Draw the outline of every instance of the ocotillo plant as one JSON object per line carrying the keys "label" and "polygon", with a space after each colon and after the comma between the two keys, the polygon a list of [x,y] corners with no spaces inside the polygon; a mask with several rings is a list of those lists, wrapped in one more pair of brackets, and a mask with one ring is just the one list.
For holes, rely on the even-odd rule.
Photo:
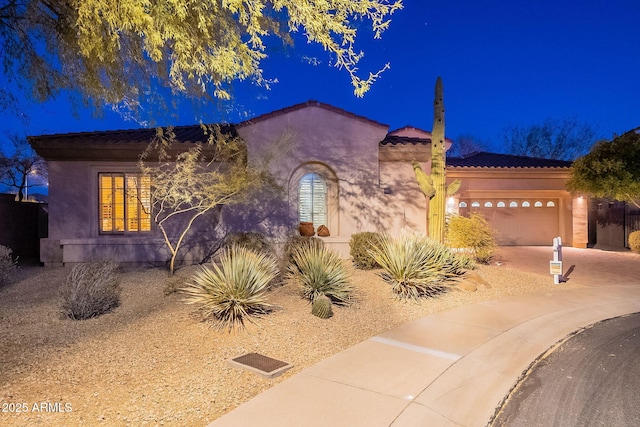
{"label": "ocotillo plant", "polygon": [[417,181],[423,194],[430,200],[428,215],[428,233],[429,237],[441,243],[444,243],[445,231],[446,207],[446,197],[455,193],[460,186],[460,180],[455,180],[447,189],[446,180],[446,153],[444,124],[445,126],[442,80],[438,77],[435,88],[434,113],[434,121],[431,136],[431,171],[430,176],[424,173],[417,162],[412,162]]}

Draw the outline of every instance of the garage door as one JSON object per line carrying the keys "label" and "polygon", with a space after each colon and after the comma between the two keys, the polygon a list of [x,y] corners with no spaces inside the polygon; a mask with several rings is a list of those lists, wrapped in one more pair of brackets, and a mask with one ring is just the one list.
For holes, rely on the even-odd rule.
{"label": "garage door", "polygon": [[470,213],[476,212],[482,214],[496,231],[496,240],[499,245],[552,245],[553,238],[559,236],[559,204],[557,199],[469,199],[460,201],[460,214],[466,216]]}

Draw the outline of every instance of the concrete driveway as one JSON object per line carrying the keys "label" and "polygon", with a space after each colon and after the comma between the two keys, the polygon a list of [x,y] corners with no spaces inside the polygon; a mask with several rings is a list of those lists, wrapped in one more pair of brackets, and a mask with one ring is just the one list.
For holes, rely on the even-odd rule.
{"label": "concrete driveway", "polygon": [[[554,345],[576,331],[602,320],[640,311],[640,256],[629,253],[609,252],[591,249],[564,248],[563,257],[568,280],[584,286],[574,289],[512,297],[465,306],[423,318],[369,339],[324,360],[275,386],[212,423],[211,426],[370,426],[485,426],[493,417],[503,401],[536,359]],[[502,247],[498,260],[510,268],[541,274],[548,274],[552,247]]]}

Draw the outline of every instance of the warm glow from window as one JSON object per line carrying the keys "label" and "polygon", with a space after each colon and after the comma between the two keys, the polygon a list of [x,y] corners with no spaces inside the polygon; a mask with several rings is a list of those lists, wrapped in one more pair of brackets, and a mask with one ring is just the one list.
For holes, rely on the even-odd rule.
{"label": "warm glow from window", "polygon": [[151,211],[150,178],[136,174],[104,173],[99,175],[100,221],[100,233],[146,232],[151,230]]}

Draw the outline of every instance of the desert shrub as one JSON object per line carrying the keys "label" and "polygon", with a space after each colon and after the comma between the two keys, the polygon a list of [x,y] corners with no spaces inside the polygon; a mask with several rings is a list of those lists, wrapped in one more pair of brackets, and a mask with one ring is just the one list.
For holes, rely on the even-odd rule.
{"label": "desert shrub", "polygon": [[629,234],[628,240],[629,246],[633,252],[640,254],[640,229],[639,231],[635,231]]}
{"label": "desert shrub", "polygon": [[11,279],[13,274],[17,267],[17,261],[12,256],[12,250],[6,246],[0,245],[0,286],[4,285],[9,283]]}
{"label": "desert shrub", "polygon": [[258,317],[269,312],[271,307],[267,300],[267,293],[269,282],[277,275],[277,264],[275,260],[266,254],[253,251],[241,246],[232,246],[223,250],[217,263],[212,263],[211,268],[204,266],[180,292],[186,294],[185,302],[189,304],[201,304],[199,311],[205,321],[210,321],[213,327],[231,330],[236,326],[245,327],[245,320],[254,322],[250,317]]}
{"label": "desert shrub", "polygon": [[293,255],[293,261],[290,265],[290,274],[302,287],[303,296],[312,302],[322,295],[329,297],[332,302],[339,304],[347,304],[351,301],[353,289],[350,283],[349,273],[338,254],[321,246],[314,245],[300,246]]}
{"label": "desert shrub", "polygon": [[469,249],[474,259],[478,262],[488,264],[493,256],[497,247],[494,238],[494,231],[483,216],[474,212],[469,217],[459,216],[452,216],[448,221],[446,238],[449,246],[453,248],[460,248]]}
{"label": "desert shrub", "polygon": [[408,233],[402,233],[397,239],[387,235],[383,235],[379,243],[371,251],[372,256],[385,271],[381,276],[391,284],[393,292],[401,299],[419,299],[417,298],[436,294],[457,283],[455,279],[462,275],[468,269],[473,268],[474,264],[469,258],[461,257],[451,251],[446,246],[424,236]]}
{"label": "desert shrub", "polygon": [[62,306],[62,314],[72,319],[79,320],[87,319],[104,314],[116,308],[119,304],[120,287],[116,271],[119,266],[114,262],[107,261],[96,263],[84,263],[75,265],[67,277],[61,290]]}
{"label": "desert shrub", "polygon": [[382,236],[380,233],[372,232],[361,232],[352,235],[349,243],[351,256],[354,264],[357,268],[364,269],[370,269],[379,268],[380,266],[371,255],[370,250],[379,243]]}
{"label": "desert shrub", "polygon": [[255,252],[269,254],[273,253],[272,247],[264,235],[260,233],[252,232],[242,232],[230,234],[226,238],[224,244],[225,247],[229,247],[234,246],[243,247]]}
{"label": "desert shrub", "polygon": [[308,237],[297,235],[292,235],[288,237],[283,246],[281,262],[281,267],[283,271],[289,271],[290,264],[294,263],[294,256],[299,249],[306,248],[312,248],[310,247],[320,248],[324,248],[324,242],[322,239],[314,237]]}

